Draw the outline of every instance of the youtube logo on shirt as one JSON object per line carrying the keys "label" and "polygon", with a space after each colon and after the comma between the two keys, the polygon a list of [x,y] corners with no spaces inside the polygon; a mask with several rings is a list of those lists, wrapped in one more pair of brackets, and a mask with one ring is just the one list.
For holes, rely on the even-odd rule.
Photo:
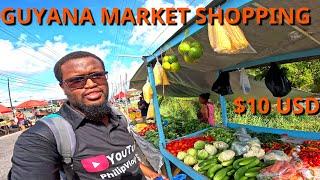
{"label": "youtube logo on shirt", "polygon": [[86,171],[91,173],[100,172],[105,170],[109,168],[109,162],[105,155],[101,155],[93,157],[92,157],[80,160],[83,167]]}

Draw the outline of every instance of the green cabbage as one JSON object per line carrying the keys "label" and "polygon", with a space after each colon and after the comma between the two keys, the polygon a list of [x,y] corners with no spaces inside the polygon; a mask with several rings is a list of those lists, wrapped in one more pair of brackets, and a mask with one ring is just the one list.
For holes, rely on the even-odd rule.
{"label": "green cabbage", "polygon": [[195,157],[190,155],[187,155],[184,159],[184,163],[187,165],[191,166],[197,164],[197,161]]}
{"label": "green cabbage", "polygon": [[209,154],[206,150],[200,150],[199,152],[198,150],[197,158],[201,160],[203,160],[207,158],[208,158]]}
{"label": "green cabbage", "polygon": [[194,147],[194,148],[198,150],[202,150],[205,146],[205,142],[201,140],[199,140],[195,142]]}
{"label": "green cabbage", "polygon": [[183,151],[179,152],[178,151],[177,157],[179,160],[183,160],[187,155],[187,153]]}
{"label": "green cabbage", "polygon": [[197,154],[197,150],[193,148],[189,148],[191,149],[188,149],[187,154],[195,157]]}

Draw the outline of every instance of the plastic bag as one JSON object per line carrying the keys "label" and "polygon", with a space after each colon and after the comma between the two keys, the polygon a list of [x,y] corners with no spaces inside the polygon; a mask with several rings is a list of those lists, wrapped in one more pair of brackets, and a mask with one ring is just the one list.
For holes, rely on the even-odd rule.
{"label": "plastic bag", "polygon": [[274,179],[275,180],[291,180],[291,178],[296,177],[298,173],[295,167],[290,162],[284,161],[276,161],[275,164],[272,165],[265,168],[261,170],[259,175],[257,177],[258,180]]}
{"label": "plastic bag", "polygon": [[229,73],[227,72],[221,72],[218,78],[214,83],[211,90],[223,96],[226,95],[233,94],[233,92],[230,85],[229,77]]}
{"label": "plastic bag", "polygon": [[238,137],[236,138],[241,142],[246,142],[251,140],[252,139],[251,137],[247,132],[245,128],[241,128],[237,129],[234,135]]}
{"label": "plastic bag", "polygon": [[275,63],[271,63],[271,66],[266,75],[265,79],[265,83],[268,89],[270,90],[274,97],[282,97],[287,95],[291,90],[291,83],[284,74],[283,70],[278,67]]}
{"label": "plastic bag", "polygon": [[157,61],[153,69],[154,77],[156,86],[161,85],[162,85],[163,82],[162,79],[163,70],[159,62]]}
{"label": "plastic bag", "polygon": [[226,54],[247,53],[256,53],[256,52],[249,43],[240,27],[236,25],[230,25],[224,18],[224,23],[222,26],[216,18],[213,25],[209,24],[208,25],[208,35],[211,47],[213,48],[215,52],[220,53]]}
{"label": "plastic bag", "polygon": [[231,146],[231,150],[233,150],[236,154],[238,156],[242,155],[248,152],[250,148],[250,146],[245,142],[241,142],[235,141],[237,142],[233,142]]}
{"label": "plastic bag", "polygon": [[154,113],[155,115],[154,111],[154,108],[153,101],[151,100],[148,108],[147,115],[146,119],[154,119]]}
{"label": "plastic bag", "polygon": [[155,82],[156,86],[161,85],[170,85],[168,78],[165,71],[164,70],[162,66],[159,62],[158,60],[155,65],[153,70]]}
{"label": "plastic bag", "polygon": [[275,160],[280,161],[289,161],[292,159],[288,156],[282,151],[276,150],[275,150],[268,152],[264,157],[264,161],[266,162]]}
{"label": "plastic bag", "polygon": [[241,69],[240,76],[240,84],[244,94],[248,94],[250,92],[251,88],[251,87],[247,73],[246,74],[245,69]]}
{"label": "plastic bag", "polygon": [[152,88],[148,80],[147,81],[143,87],[142,89],[143,91],[143,96],[145,101],[149,104],[152,98],[153,93]]}

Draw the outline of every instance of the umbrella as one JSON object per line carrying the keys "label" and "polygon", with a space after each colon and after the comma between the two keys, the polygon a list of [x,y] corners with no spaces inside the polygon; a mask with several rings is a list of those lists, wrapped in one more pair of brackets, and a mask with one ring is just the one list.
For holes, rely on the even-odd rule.
{"label": "umbrella", "polygon": [[47,106],[48,104],[48,102],[46,101],[30,100],[28,101],[26,101],[22,103],[15,107],[18,109],[27,108],[40,107]]}
{"label": "umbrella", "polygon": [[4,106],[0,104],[0,113],[8,113],[13,111],[11,109]]}

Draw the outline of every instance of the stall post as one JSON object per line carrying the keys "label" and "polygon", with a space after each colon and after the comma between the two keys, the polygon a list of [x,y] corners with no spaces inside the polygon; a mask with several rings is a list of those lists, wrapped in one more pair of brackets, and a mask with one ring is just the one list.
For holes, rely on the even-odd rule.
{"label": "stall post", "polygon": [[[160,149],[164,149],[166,146],[166,141],[162,125],[162,122],[160,113],[160,109],[159,105],[157,92],[155,82],[152,65],[153,64],[149,63],[147,65],[147,70],[150,83],[152,88],[153,94],[153,101],[155,116],[156,124],[158,129],[159,137],[159,147]],[[167,158],[163,158],[166,168],[167,174],[169,179],[173,179],[171,170],[170,163]]]}
{"label": "stall post", "polygon": [[219,99],[220,101],[221,106],[222,118],[222,122],[223,126],[227,127],[228,125],[227,109],[227,107],[226,100],[224,96],[220,95]]}

